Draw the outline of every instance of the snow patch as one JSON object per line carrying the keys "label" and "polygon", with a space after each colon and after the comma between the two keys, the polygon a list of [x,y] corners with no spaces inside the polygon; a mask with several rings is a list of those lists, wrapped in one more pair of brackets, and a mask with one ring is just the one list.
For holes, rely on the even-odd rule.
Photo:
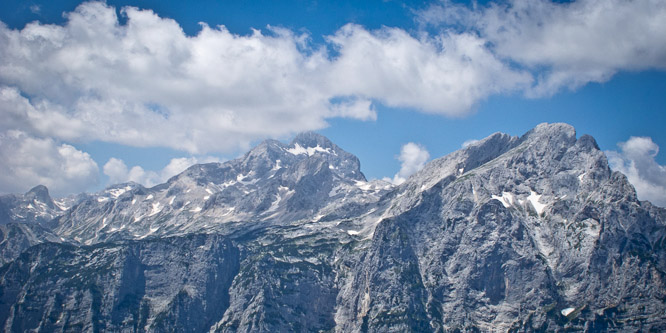
{"label": "snow patch", "polygon": [[229,181],[218,185],[222,189],[224,189],[231,186],[235,185],[238,182],[231,180],[233,181]]}
{"label": "snow patch", "polygon": [[238,174],[236,180],[238,182],[239,182],[244,185],[251,185],[256,183],[260,180],[258,179],[254,179],[250,181],[245,181],[244,179],[248,177],[249,175]]}
{"label": "snow patch", "polygon": [[197,207],[191,210],[190,211],[190,212],[197,213],[201,211],[202,209],[201,207]]}
{"label": "snow patch", "polygon": [[162,205],[158,202],[152,204],[152,209],[148,216],[153,216],[161,212],[162,208],[160,206]]}
{"label": "snow patch", "polygon": [[117,198],[121,195],[130,190],[131,190],[131,186],[127,186],[123,188],[113,189],[107,191],[109,194],[115,198]]}
{"label": "snow patch", "polygon": [[584,173],[578,176],[579,182],[582,182],[586,173]]}
{"label": "snow patch", "polygon": [[213,191],[207,188],[205,189],[207,193],[212,194],[213,194]]}
{"label": "snow patch", "polygon": [[153,194],[151,194],[147,196],[144,200],[150,200],[154,198]]}
{"label": "snow patch", "polygon": [[325,153],[337,155],[336,153],[329,148],[324,149],[324,148],[319,145],[315,147],[308,147],[306,148],[301,146],[297,143],[295,143],[294,148],[286,149],[286,151],[294,155],[307,154],[305,155],[311,156],[315,154],[317,152]]}
{"label": "snow patch", "polygon": [[107,197],[99,197],[98,196],[97,201],[101,203],[104,202],[108,201],[110,199]]}
{"label": "snow patch", "polygon": [[292,195],[295,191],[291,190],[287,187],[283,186],[279,186],[278,188],[278,192],[276,195],[276,200],[272,202],[270,207],[266,210],[266,213],[273,212],[278,209],[279,205],[283,199],[287,197]]}
{"label": "snow patch", "polygon": [[366,291],[362,300],[361,305],[361,310],[359,314],[359,318],[362,318],[366,316],[369,310],[370,301],[371,301],[370,295],[369,292]]}
{"label": "snow patch", "polygon": [[500,201],[505,208],[507,208],[511,207],[514,203],[514,198],[512,193],[508,192],[502,192],[502,196],[501,197],[494,195],[491,196],[491,198]]}
{"label": "snow patch", "polygon": [[368,191],[372,189],[373,187],[371,183],[362,181],[355,181],[355,185],[360,189],[364,191]]}
{"label": "snow patch", "polygon": [[569,307],[570,308],[566,308],[561,310],[561,314],[564,316],[568,316],[569,314],[575,310],[575,308]]}
{"label": "snow patch", "polygon": [[333,197],[339,193],[341,189],[342,186],[336,186],[329,191],[328,195],[329,197]]}
{"label": "snow patch", "polygon": [[64,204],[64,202],[55,201],[54,199],[54,203],[60,210],[64,211],[69,209],[69,207]]}
{"label": "snow patch", "polygon": [[545,204],[540,203],[539,200],[542,196],[533,191],[532,190],[530,196],[527,197],[527,199],[532,205],[538,214],[541,215],[547,205]]}

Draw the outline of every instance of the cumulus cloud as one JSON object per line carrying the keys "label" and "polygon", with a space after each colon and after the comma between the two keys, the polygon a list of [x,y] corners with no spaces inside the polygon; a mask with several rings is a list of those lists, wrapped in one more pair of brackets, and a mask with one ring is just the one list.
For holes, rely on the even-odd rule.
{"label": "cumulus cloud", "polygon": [[320,56],[316,50],[307,55],[300,50],[301,38],[287,31],[274,29],[268,36],[256,31],[248,36],[233,35],[223,27],[213,28],[203,26],[198,36],[188,37],[174,20],[160,18],[151,11],[127,7],[121,11],[127,18],[127,25],[120,25],[114,9],[102,3],[94,2],[81,4],[74,12],[68,14],[65,26],[30,23],[22,30],[12,30],[0,25],[0,83],[5,91],[18,90],[10,101],[27,109],[19,120],[34,132],[66,140],[98,140],[136,146],[165,146],[194,153],[216,150],[232,150],[246,147],[249,142],[260,137],[283,135],[305,129],[323,127],[330,110],[328,100],[312,87],[309,68],[315,66]]}
{"label": "cumulus cloud", "polygon": [[[573,89],[589,82],[603,82],[622,70],[666,69],[666,5],[663,1],[583,0],[567,3],[556,3],[546,0],[510,0],[499,3],[465,6],[445,1],[417,14],[425,28],[416,32],[388,27],[372,30],[353,24],[346,25],[314,46],[307,35],[272,26],[246,35],[231,34],[224,26],[211,27],[204,24],[196,36],[187,36],[176,21],[156,15],[153,11],[128,7],[120,8],[121,21],[115,8],[101,2],[85,2],[66,15],[62,26],[33,22],[18,31],[0,23],[0,134],[18,130],[24,137],[47,142],[52,147],[61,147],[66,142],[101,141],[141,147],[167,147],[195,154],[244,151],[253,142],[266,138],[284,138],[297,132],[324,128],[330,118],[340,117],[371,121],[377,118],[376,103],[455,117],[473,112],[476,104],[492,95],[521,92],[534,97],[551,95],[564,88]],[[138,166],[123,168],[117,161],[109,164],[108,176],[119,181],[136,180],[150,185],[165,179],[161,171],[147,171]],[[11,157],[10,145],[2,144],[0,154]],[[55,176],[45,171],[39,176],[51,179]]]}
{"label": "cumulus cloud", "polygon": [[410,176],[423,168],[428,160],[430,155],[426,148],[416,143],[409,142],[401,147],[400,155],[396,158],[401,161],[401,167],[398,173],[395,174],[393,178],[385,178],[383,179],[397,185],[402,183]]}
{"label": "cumulus cloud", "polygon": [[39,184],[47,186],[53,195],[62,195],[86,190],[97,182],[99,170],[97,165],[87,153],[80,151],[68,144],[60,144],[49,138],[38,138],[17,130],[11,130],[0,133],[0,189],[6,193],[22,193]]}
{"label": "cumulus cloud", "polygon": [[563,88],[574,89],[590,82],[605,82],[617,72],[627,70],[666,69],[666,2],[660,1],[580,0],[558,4],[548,0],[511,0],[506,2],[492,3],[486,6],[465,6],[446,1],[421,12],[419,16],[423,23],[434,26],[460,26],[478,31],[480,37],[488,42],[490,50],[500,58],[509,60],[531,71],[536,80],[534,85],[525,91],[528,96],[536,97],[552,95]]}
{"label": "cumulus cloud", "polygon": [[604,81],[620,70],[636,70],[666,67],[666,4],[660,1],[582,0],[561,5],[545,0],[514,0],[482,6],[467,7],[445,2],[419,14],[422,21],[437,28],[410,33],[402,29],[385,27],[373,31],[351,23],[326,38],[324,45],[311,45],[309,36],[274,27],[244,35],[231,34],[224,26],[210,27],[204,24],[196,36],[187,36],[176,21],[131,6],[120,9],[127,22],[121,24],[115,9],[101,2],[86,2],[67,15],[64,25],[30,23],[20,30],[13,30],[0,23],[0,113],[9,120],[2,126],[39,136],[68,141],[103,141],[143,147],[167,147],[198,154],[244,150],[257,139],[283,137],[302,131],[327,127],[327,119],[335,117],[376,120],[375,103],[458,117],[473,111],[478,102],[492,95],[523,91],[532,96],[550,95],[563,87],[574,88],[591,81]]}
{"label": "cumulus cloud", "polygon": [[624,173],[636,189],[639,199],[644,200],[648,200],[657,205],[662,207],[666,207],[666,166],[660,165],[654,160],[659,151],[659,146],[653,142],[651,138],[647,137],[632,137],[627,141],[618,144],[620,152],[610,151],[606,152],[611,168]]}
{"label": "cumulus cloud", "polygon": [[384,28],[374,31],[350,23],[328,38],[324,45],[311,46],[308,36],[273,27],[246,35],[231,34],[224,26],[210,27],[204,24],[197,36],[186,36],[175,20],[159,17],[153,11],[124,6],[120,12],[127,20],[121,24],[114,8],[100,2],[87,2],[68,14],[64,25],[29,23],[21,30],[12,30],[0,23],[0,93],[3,97],[0,113],[11,116],[12,126],[33,134],[71,141],[97,140],[141,147],[163,146],[198,154],[214,151],[229,152],[247,148],[250,142],[267,137],[284,137],[300,131],[322,129],[333,116],[367,120],[376,120],[375,102],[453,116],[466,114],[479,101],[493,94],[513,91],[531,83],[531,77],[504,64],[486,48],[485,41],[476,34],[444,32],[440,34],[414,36],[398,28]]}
{"label": "cumulus cloud", "polygon": [[376,31],[368,31],[361,26],[350,24],[345,26],[328,39],[339,52],[339,56],[332,61],[329,81],[333,84],[332,90],[338,95],[357,95],[376,99],[389,106],[400,107],[413,107],[426,112],[444,114],[452,116],[467,114],[477,102],[493,94],[515,91],[531,83],[531,78],[528,74],[516,71],[497,59],[485,46],[485,41],[474,34],[444,32],[434,36],[424,35],[420,38],[415,38],[402,29],[386,27]]}
{"label": "cumulus cloud", "polygon": [[134,166],[129,169],[123,160],[115,158],[110,158],[108,162],[103,166],[103,173],[109,177],[109,185],[128,182],[132,181],[143,185],[149,187],[165,182],[170,178],[180,173],[189,167],[194,164],[201,163],[219,162],[220,160],[214,157],[207,156],[202,158],[192,157],[173,158],[161,171],[144,170],[141,166]]}

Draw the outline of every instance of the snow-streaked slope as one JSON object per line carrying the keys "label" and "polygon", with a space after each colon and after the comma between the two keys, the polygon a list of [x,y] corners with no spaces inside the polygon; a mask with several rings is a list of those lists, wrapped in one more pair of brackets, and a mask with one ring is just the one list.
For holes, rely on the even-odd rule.
{"label": "snow-streaked slope", "polygon": [[330,220],[351,210],[355,212],[362,206],[376,202],[383,194],[392,189],[390,184],[378,181],[367,182],[360,170],[360,165],[357,158],[341,149],[322,136],[312,133],[298,135],[289,146],[273,140],[265,141],[240,158],[228,162],[195,165],[163,184],[148,189],[136,184],[121,184],[91,196],[54,221],[54,230],[62,236],[86,244],[116,239],[139,239],[196,232],[212,232],[226,229],[229,222],[247,222],[291,223],[295,221]]}

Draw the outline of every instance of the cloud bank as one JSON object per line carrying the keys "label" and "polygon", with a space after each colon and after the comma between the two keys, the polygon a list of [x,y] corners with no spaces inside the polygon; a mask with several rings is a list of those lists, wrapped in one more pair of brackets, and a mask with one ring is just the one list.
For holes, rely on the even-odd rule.
{"label": "cloud bank", "polygon": [[162,170],[158,171],[145,170],[140,166],[134,166],[129,169],[123,160],[115,158],[110,158],[108,162],[103,166],[103,173],[109,177],[109,184],[115,184],[129,182],[135,182],[143,185],[149,187],[166,182],[170,178],[182,172],[194,164],[203,163],[220,162],[220,160],[214,157],[206,157],[202,158],[190,157],[185,157],[181,158],[173,158]]}
{"label": "cloud bank", "polygon": [[[468,7],[444,1],[416,14],[423,28],[414,32],[390,26],[372,30],[350,23],[325,38],[325,44],[313,45],[308,35],[273,26],[244,35],[232,34],[224,26],[210,27],[204,24],[196,36],[187,36],[176,21],[156,15],[153,11],[124,6],[119,12],[102,2],[88,2],[65,14],[66,22],[62,26],[33,22],[18,31],[0,23],[0,134],[5,141],[0,144],[3,156],[10,158],[27,139],[6,139],[18,131],[23,137],[46,141],[52,161],[67,161],[74,157],[63,157],[59,149],[68,143],[99,141],[139,147],[166,147],[193,154],[246,150],[252,142],[266,138],[283,138],[299,132],[325,128],[329,119],[340,117],[371,121],[377,118],[376,104],[453,117],[464,116],[474,111],[479,102],[493,95],[517,93],[532,97],[549,96],[563,89],[574,89],[589,82],[604,82],[621,70],[666,69],[666,3],[662,1],[582,0],[569,3],[554,3],[544,0],[512,0]],[[148,184],[163,177],[159,173],[113,163],[103,171],[113,179],[142,179]],[[57,177],[46,171],[50,161],[36,159],[32,178],[58,183]],[[26,176],[7,166],[6,182]],[[79,178],[92,181],[88,173]],[[4,185],[9,192],[18,187]]]}
{"label": "cloud bank", "polygon": [[478,101],[490,95],[519,89],[532,81],[528,74],[513,69],[495,57],[476,34],[446,32],[416,37],[398,28],[387,28],[371,31],[349,23],[327,39],[327,44],[315,47],[309,44],[307,35],[298,35],[286,29],[269,27],[265,33],[258,30],[246,36],[232,34],[224,26],[210,27],[204,24],[197,36],[186,36],[175,20],[159,17],[153,11],[127,7],[120,11],[128,21],[120,25],[115,9],[101,2],[88,2],[66,15],[67,21],[63,26],[32,22],[19,31],[0,25],[0,94],[4,95],[1,113],[11,115],[14,127],[27,132],[69,141],[98,140],[142,147],[163,146],[193,153],[246,149],[250,142],[267,137],[282,137],[302,131],[324,128],[328,118],[342,117],[370,120],[377,118],[373,102],[453,116],[467,114]]}
{"label": "cloud bank", "polygon": [[424,30],[411,33],[399,28],[384,27],[375,31],[350,23],[326,38],[324,45],[311,45],[308,35],[273,27],[246,35],[231,34],[224,26],[210,27],[204,24],[197,36],[187,36],[176,21],[156,15],[153,11],[124,6],[120,11],[126,22],[121,24],[115,9],[101,2],[86,2],[67,15],[65,25],[30,23],[20,30],[13,30],[0,23],[0,113],[10,120],[3,126],[33,134],[72,142],[97,140],[141,147],[167,147],[195,154],[246,150],[251,142],[261,139],[282,137],[327,126],[327,119],[337,117],[376,120],[375,103],[449,116],[463,116],[471,112],[479,102],[492,95],[521,92],[532,97],[551,95],[563,88],[575,88],[590,82],[603,82],[622,70],[666,69],[666,3],[660,1],[584,0],[561,4],[543,0],[512,0],[483,6],[468,7],[445,1],[416,14]]}
{"label": "cloud bank", "polygon": [[482,7],[468,7],[447,1],[434,5],[418,14],[422,24],[438,27],[456,25],[465,29],[477,31],[479,37],[487,42],[488,49],[498,58],[512,62],[529,71],[535,79],[534,84],[524,91],[527,96],[534,97],[550,96],[563,88],[574,89],[591,82],[605,82],[619,71],[631,71],[651,69],[666,69],[666,2],[658,0],[632,1],[620,0],[583,0],[561,3],[556,3],[546,0],[511,0]]}
{"label": "cloud bank", "polygon": [[666,166],[660,165],[654,160],[659,151],[659,146],[653,142],[651,138],[647,137],[631,137],[628,141],[619,143],[620,152],[612,151],[606,151],[611,169],[624,173],[635,188],[639,199],[644,200],[648,200],[657,205],[662,207],[666,207]]}

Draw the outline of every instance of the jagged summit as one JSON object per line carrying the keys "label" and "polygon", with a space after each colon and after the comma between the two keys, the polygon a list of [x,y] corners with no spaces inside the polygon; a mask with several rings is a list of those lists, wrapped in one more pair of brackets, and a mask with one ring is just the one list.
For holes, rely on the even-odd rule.
{"label": "jagged summit", "polygon": [[[299,133],[288,145],[273,139],[265,140],[237,159],[221,163],[211,163],[194,165],[187,169],[182,175],[199,179],[206,182],[219,182],[228,181],[237,176],[228,174],[229,170],[243,174],[261,177],[281,169],[294,168],[308,160],[307,164],[316,165],[314,161],[325,162],[330,170],[341,178],[350,180],[367,181],[360,169],[360,163],[357,157],[334,144],[328,138],[313,132]],[[170,182],[178,179],[181,175],[176,175]]]}
{"label": "jagged summit", "polygon": [[297,134],[291,142],[289,146],[294,146],[297,144],[305,148],[315,147],[319,146],[325,149],[328,148],[338,148],[328,138],[324,136],[314,132],[303,132],[298,134]]}
{"label": "jagged summit", "polygon": [[354,155],[345,151],[333,143],[326,137],[313,132],[305,132],[297,135],[292,141],[287,151],[293,154],[312,156],[316,154],[324,158],[327,162],[333,171],[341,175],[341,177],[360,181],[367,181],[360,169],[360,160]]}
{"label": "jagged summit", "polygon": [[24,197],[28,200],[33,200],[36,202],[40,202],[52,209],[55,209],[55,205],[52,199],[49,194],[47,187],[43,185],[37,185],[31,189],[26,193]]}
{"label": "jagged summit", "polygon": [[25,193],[26,197],[31,197],[37,199],[43,199],[47,200],[51,198],[50,197],[49,192],[47,187],[43,185],[37,185]]}

